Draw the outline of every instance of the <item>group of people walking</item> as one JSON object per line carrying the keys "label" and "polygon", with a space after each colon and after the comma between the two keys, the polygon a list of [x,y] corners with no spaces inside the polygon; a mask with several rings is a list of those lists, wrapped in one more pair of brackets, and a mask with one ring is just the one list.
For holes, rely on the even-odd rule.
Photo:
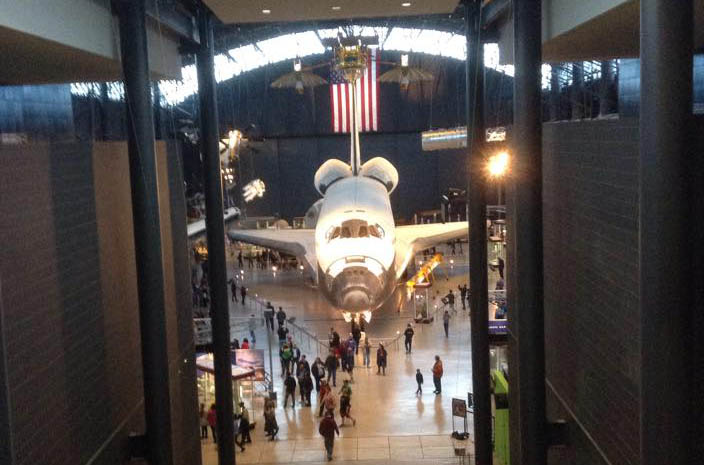
{"label": "group of people walking", "polygon": [[[352,322],[351,331],[344,340],[334,328],[329,329],[329,354],[323,359],[317,356],[311,364],[292,339],[288,329],[286,312],[280,307],[276,310],[271,302],[267,302],[264,312],[267,331],[276,331],[279,342],[279,353],[284,389],[284,408],[295,408],[297,396],[301,407],[312,407],[312,394],[314,389],[317,394],[317,415],[320,419],[319,432],[323,437],[328,460],[332,460],[335,435],[341,434],[339,428],[349,422],[355,427],[357,419],[352,416],[352,389],[356,356],[362,351],[362,365],[366,368],[372,368],[372,346],[368,338],[363,336],[364,325],[363,320]],[[249,413],[242,402],[235,422],[235,442],[243,452],[246,444],[251,442]],[[276,415],[276,402],[266,398],[264,405],[264,431],[270,440],[275,440],[279,431]],[[217,443],[216,431],[217,417],[214,403],[208,411],[201,403],[201,438],[208,438],[208,428]],[[376,348],[377,375],[385,376],[388,363],[388,351],[382,342]],[[442,393],[441,382],[443,367],[439,356],[435,356],[432,372],[436,395]],[[403,334],[406,354],[411,354],[415,331],[409,322]],[[248,326],[251,340],[255,342],[256,317],[251,315]],[[423,376],[419,368],[416,373],[417,395],[422,395]],[[337,391],[337,373],[341,370],[349,376]],[[231,280],[232,299],[237,302],[237,281]],[[243,302],[246,295],[246,290],[243,285],[241,297]],[[335,421],[338,410],[340,422]],[[445,323],[445,332],[447,336],[447,319]],[[245,340],[243,346],[249,341]]]}
{"label": "group of people walking", "polygon": [[[239,402],[239,414],[235,415],[234,420],[234,438],[235,444],[239,447],[241,452],[245,451],[244,443],[252,443],[250,432],[250,420],[248,410],[243,402]],[[201,439],[208,439],[208,428],[210,428],[214,443],[217,443],[217,417],[216,404],[213,403],[207,411],[205,409],[205,404],[201,403],[199,412],[201,431]]]}

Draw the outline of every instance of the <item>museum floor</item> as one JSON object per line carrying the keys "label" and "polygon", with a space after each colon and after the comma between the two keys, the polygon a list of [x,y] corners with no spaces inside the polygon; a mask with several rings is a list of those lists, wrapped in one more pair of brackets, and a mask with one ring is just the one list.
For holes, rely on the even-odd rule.
{"label": "museum floor", "polygon": [[[462,418],[455,418],[454,428],[451,413],[452,397],[466,399],[471,387],[471,364],[468,314],[459,303],[450,323],[449,338],[445,338],[441,318],[428,325],[416,325],[412,354],[406,354],[401,340],[389,348],[389,360],[386,376],[377,375],[373,350],[371,368],[363,368],[361,351],[356,359],[351,412],[357,421],[356,426],[342,426],[334,451],[334,460],[341,463],[347,461],[378,463],[458,463],[454,447],[472,449],[471,441],[452,441],[450,432],[463,429]],[[258,424],[252,434],[253,443],[246,446],[246,452],[237,454],[237,463],[260,463],[323,462],[325,458],[322,439],[318,432],[317,404],[314,391],[312,407],[283,408],[283,402],[279,401],[276,414],[280,429],[278,441],[270,442],[264,436],[260,404],[255,402],[250,416]],[[274,274],[270,271],[249,271],[245,266],[245,279],[250,295],[270,301],[277,307],[282,306],[289,317],[295,317],[296,322],[324,341],[331,325],[344,337],[349,333],[349,326],[338,311],[331,308],[315,290],[305,285],[302,276],[295,271]],[[376,311],[366,329],[371,340],[393,337],[413,319],[413,303],[403,300],[400,313],[389,306]],[[467,260],[457,256],[453,267],[446,263],[447,278],[443,270],[436,270],[437,279],[435,286],[443,295],[467,280]],[[445,364],[441,395],[434,396],[431,369],[435,355],[439,355]],[[271,332],[275,388],[281,400],[283,393],[276,335]],[[217,450],[211,439],[203,440],[203,465],[217,464]],[[308,345],[308,338],[296,336],[302,352],[312,362],[317,355],[315,342]],[[245,317],[252,313],[252,308],[231,303],[231,315]],[[415,369],[420,368],[425,380],[422,396],[416,396]],[[260,325],[257,331],[257,348],[267,349],[266,329]],[[338,390],[347,376],[338,373]],[[240,272],[230,264],[230,273]],[[471,414],[467,430],[472,431]],[[496,280],[496,276],[490,276],[491,284]]]}

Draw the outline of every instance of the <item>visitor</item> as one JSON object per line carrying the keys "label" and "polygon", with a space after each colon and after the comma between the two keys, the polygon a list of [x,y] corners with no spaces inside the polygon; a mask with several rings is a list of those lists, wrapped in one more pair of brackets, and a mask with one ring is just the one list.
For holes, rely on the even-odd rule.
{"label": "visitor", "polygon": [[242,251],[240,250],[237,257],[238,262],[238,266],[241,270],[243,267],[243,260]]}
{"label": "visitor", "polygon": [[361,338],[361,331],[359,325],[356,324],[353,319],[352,334],[352,336],[355,342],[355,356],[358,352],[359,345]]}
{"label": "visitor", "polygon": [[354,378],[353,373],[355,361],[356,344],[352,343],[348,343],[347,347],[346,358],[346,364],[347,372],[350,378],[350,382],[354,383]]}
{"label": "visitor", "polygon": [[500,277],[497,281],[495,286],[495,290],[504,290],[505,286],[504,280],[503,277]]}
{"label": "visitor", "polygon": [[363,363],[366,368],[370,368],[370,352],[371,346],[369,342],[368,337],[365,336],[365,341],[363,347]]}
{"label": "visitor", "polygon": [[340,404],[341,426],[345,426],[345,419],[348,418],[352,420],[353,426],[356,425],[356,419],[350,415],[351,405],[351,399],[352,391],[349,380],[344,380],[343,385],[340,391]]}
{"label": "visitor", "polygon": [[504,270],[505,264],[504,260],[500,257],[499,256],[497,260],[498,264],[498,269],[500,277],[503,281],[504,275]]}
{"label": "visitor", "polygon": [[335,434],[339,435],[339,429],[334,419],[334,416],[330,413],[326,413],[325,417],[321,421],[319,428],[319,432],[324,438],[324,445],[326,450],[327,456],[328,461],[332,460]]}
{"label": "visitor", "polygon": [[233,429],[234,443],[239,447],[241,452],[244,452],[245,449],[242,440],[238,438],[240,438],[240,423],[239,416],[234,414],[233,419]]}
{"label": "visitor", "polygon": [[443,316],[443,325],[446,338],[448,338],[449,323],[450,317],[448,310],[445,310]]}
{"label": "visitor", "polygon": [[274,330],[274,319],[275,309],[271,302],[267,302],[266,307],[264,311],[264,314],[267,330]]}
{"label": "visitor", "polygon": [[380,343],[377,350],[376,359],[378,369],[377,372],[377,376],[381,371],[385,377],[385,369],[387,365],[387,352],[382,343]]}
{"label": "visitor", "polygon": [[237,302],[237,287],[236,282],[234,278],[231,278],[229,281],[231,293],[231,301],[233,302]]}
{"label": "visitor", "polygon": [[276,318],[278,323],[278,327],[280,328],[284,325],[286,318],[286,314],[283,310],[281,306],[280,306],[278,311],[276,314]]}
{"label": "visitor", "polygon": [[325,377],[325,366],[320,357],[316,357],[316,358],[311,369],[311,373],[315,381],[315,388],[316,392],[320,392],[320,383],[321,379]]}
{"label": "visitor", "polygon": [[250,348],[248,339],[246,338],[244,338],[242,343],[241,345],[241,349],[248,349]]}
{"label": "visitor", "polygon": [[257,319],[253,313],[250,316],[248,323],[248,327],[250,336],[253,344],[256,344],[256,337],[255,332],[257,325]]}
{"label": "visitor", "polygon": [[300,377],[307,375],[305,374],[310,374],[311,369],[309,363],[306,359],[306,355],[302,355],[296,366],[296,375],[297,377],[302,376]]}
{"label": "visitor", "polygon": [[214,443],[217,443],[216,426],[217,424],[216,405],[212,403],[207,415],[207,421],[210,427],[212,434]]}
{"label": "visitor", "polygon": [[280,348],[284,347],[283,346],[286,342],[288,334],[289,331],[287,327],[283,326],[279,326],[277,332],[279,343]]}
{"label": "visitor", "polygon": [[410,323],[408,323],[407,327],[404,332],[404,341],[406,353],[410,354],[411,352],[412,344],[412,340],[414,335],[414,331],[412,328]]}
{"label": "visitor", "polygon": [[290,396],[292,403],[292,408],[295,408],[295,397],[296,381],[290,373],[288,373],[284,382],[285,389],[285,393],[284,408],[286,408]]}
{"label": "visitor", "polygon": [[330,390],[327,394],[324,400],[324,408],[325,412],[328,412],[334,415],[334,413],[337,407],[337,397],[334,391]]}
{"label": "visitor", "polygon": [[240,286],[241,305],[245,306],[245,300],[247,292],[246,287],[243,285]]}
{"label": "visitor", "polygon": [[331,327],[332,333],[332,337],[330,345],[331,348],[337,348],[340,344],[340,337],[339,333],[332,328]]}
{"label": "visitor", "polygon": [[461,286],[458,285],[458,290],[459,288],[461,299],[463,311],[464,310],[466,309],[465,300],[467,297],[467,285],[465,284]]}
{"label": "visitor", "polygon": [[243,451],[244,449],[242,445],[244,443],[251,443],[252,441],[250,435],[250,424],[249,413],[243,402],[239,402],[240,411],[239,434],[241,438],[241,443],[237,445],[239,445]]}
{"label": "visitor", "polygon": [[332,385],[336,387],[336,373],[339,363],[337,358],[332,350],[331,350],[325,361],[325,366],[328,371],[327,378],[327,382],[329,383],[332,377]]}
{"label": "visitor", "polygon": [[424,381],[423,376],[420,370],[421,369],[417,369],[416,374],[416,378],[417,386],[416,395],[422,395],[422,385]]}
{"label": "visitor", "polygon": [[304,406],[311,407],[311,395],[313,388],[313,382],[309,372],[305,372],[299,384],[299,388],[301,395],[301,402]]}
{"label": "visitor", "polygon": [[282,377],[288,376],[292,371],[290,366],[292,359],[292,350],[288,344],[284,344],[281,350],[280,354],[282,370]]}
{"label": "visitor", "polygon": [[201,432],[201,439],[208,439],[208,412],[205,411],[205,404],[201,403],[199,413]]}
{"label": "visitor", "polygon": [[239,340],[236,338],[234,338],[231,344],[231,347],[233,350],[237,350],[241,348],[240,345]]}
{"label": "visitor", "polygon": [[270,441],[274,441],[279,430],[279,429],[275,414],[275,401],[269,398],[265,400],[264,408],[265,430],[266,436],[270,436]]}
{"label": "visitor", "polygon": [[299,348],[295,343],[291,342],[290,347],[291,345],[292,355],[292,360],[293,366],[292,364],[291,370],[293,371],[295,367],[297,367],[301,357],[301,352]]}
{"label": "visitor", "polygon": [[318,393],[318,404],[319,412],[317,416],[322,417],[325,404],[326,397],[332,392],[331,388],[328,382],[323,379],[320,383],[320,389]]}
{"label": "visitor", "polygon": [[450,308],[454,313],[455,310],[455,296],[451,288],[449,292],[445,297],[445,298]]}
{"label": "visitor", "polygon": [[438,354],[435,357],[435,362],[432,368],[433,380],[435,388],[434,394],[441,394],[441,379],[443,375],[443,365]]}

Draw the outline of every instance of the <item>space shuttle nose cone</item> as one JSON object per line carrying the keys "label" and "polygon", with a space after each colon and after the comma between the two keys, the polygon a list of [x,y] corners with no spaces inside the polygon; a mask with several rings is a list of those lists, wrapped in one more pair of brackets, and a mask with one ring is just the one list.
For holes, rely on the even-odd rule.
{"label": "space shuttle nose cone", "polygon": [[345,269],[334,278],[327,280],[330,284],[330,292],[332,299],[336,306],[349,310],[356,311],[362,311],[368,309],[376,304],[383,287],[379,277],[375,275],[366,268],[362,266],[352,266]]}
{"label": "space shuttle nose cone", "polygon": [[350,290],[345,293],[342,297],[342,303],[341,307],[346,308],[369,308],[371,305],[371,301],[370,297],[368,293],[362,290]]}

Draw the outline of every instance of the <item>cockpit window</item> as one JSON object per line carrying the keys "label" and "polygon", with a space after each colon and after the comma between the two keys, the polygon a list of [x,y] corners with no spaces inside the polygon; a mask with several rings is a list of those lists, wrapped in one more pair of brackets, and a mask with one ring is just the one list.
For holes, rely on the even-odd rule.
{"label": "cockpit window", "polygon": [[340,227],[331,226],[328,230],[326,234],[326,239],[328,242],[340,236]]}
{"label": "cockpit window", "polygon": [[345,221],[339,226],[331,226],[326,234],[326,239],[328,242],[338,238],[366,238],[371,237],[380,238],[384,238],[384,229],[378,224],[372,225],[368,225],[366,221],[354,219]]}
{"label": "cockpit window", "polygon": [[377,225],[370,225],[369,228],[369,234],[372,236],[380,239],[384,237],[384,231],[382,227],[380,225],[376,224]]}

